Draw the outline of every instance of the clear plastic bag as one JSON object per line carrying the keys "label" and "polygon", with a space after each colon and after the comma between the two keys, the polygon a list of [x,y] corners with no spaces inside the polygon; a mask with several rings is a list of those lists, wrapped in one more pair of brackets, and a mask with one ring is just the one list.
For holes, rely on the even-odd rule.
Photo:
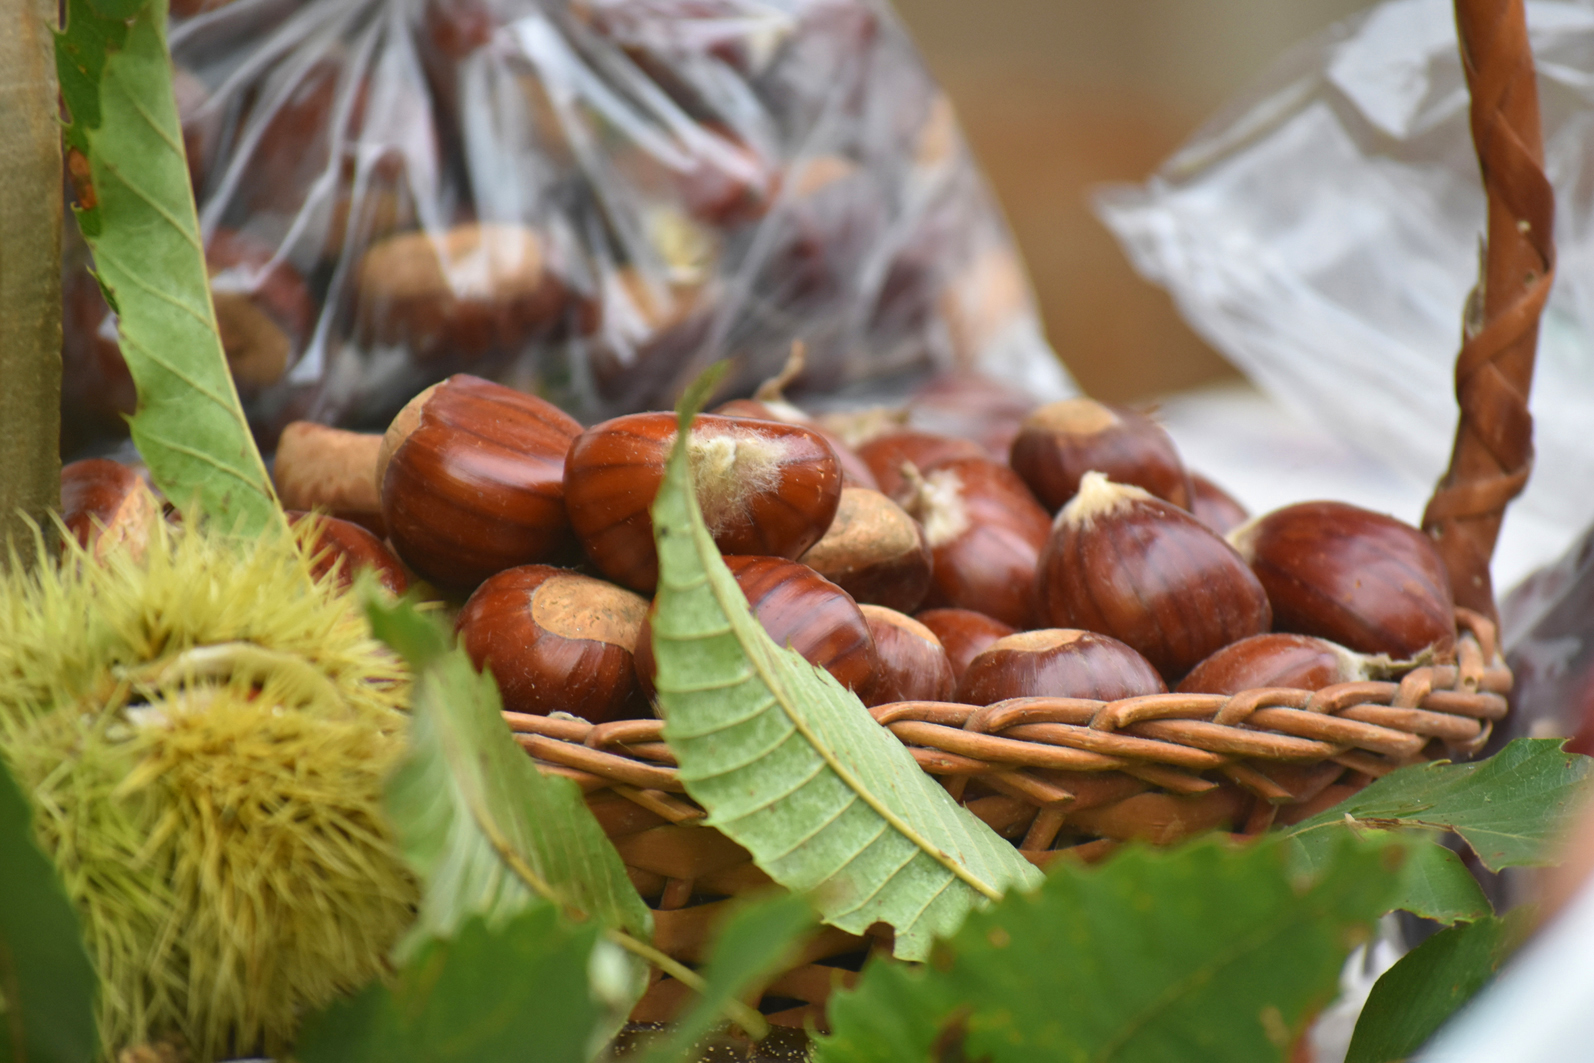
{"label": "clear plastic bag", "polygon": [[[1457,414],[1452,381],[1464,302],[1475,282],[1486,209],[1468,125],[1468,101],[1449,0],[1388,0],[1284,56],[1259,84],[1208,123],[1143,186],[1107,188],[1097,198],[1098,211],[1144,276],[1168,289],[1195,329],[1269,393],[1401,471],[1426,493],[1447,465]],[[1558,278],[1543,321],[1533,394],[1537,455],[1532,481],[1508,513],[1494,565],[1500,588],[1557,556],[1594,516],[1594,449],[1587,440],[1594,421],[1594,95],[1594,9],[1584,3],[1528,0],[1527,15],[1539,74],[1547,169],[1557,193]]]}
{"label": "clear plastic bag", "polygon": [[[807,344],[807,368],[793,394],[827,393],[930,369],[981,368],[1048,398],[1073,391],[1043,337],[1014,247],[958,131],[950,108],[884,4],[865,0],[312,0],[178,0],[171,35],[180,106],[223,338],[253,425],[268,449],[283,424],[296,419],[377,428],[421,388],[459,370],[489,376],[550,398],[585,420],[672,403],[675,391],[714,359],[734,360],[726,394],[745,393],[780,368],[796,338]],[[66,418],[77,440],[116,426],[134,397],[115,346],[115,328],[76,247],[68,256]]]}

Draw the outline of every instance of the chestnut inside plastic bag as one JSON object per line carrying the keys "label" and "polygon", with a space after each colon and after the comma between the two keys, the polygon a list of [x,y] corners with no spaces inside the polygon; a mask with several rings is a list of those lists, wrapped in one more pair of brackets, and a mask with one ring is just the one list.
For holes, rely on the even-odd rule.
{"label": "chestnut inside plastic bag", "polygon": [[[725,394],[745,393],[780,368],[796,338],[809,356],[793,394],[827,393],[935,368],[981,368],[1047,399],[1073,390],[1042,336],[1022,267],[943,96],[885,5],[867,0],[178,0],[171,30],[179,103],[225,348],[256,432],[269,450],[282,426],[296,418],[378,429],[420,388],[463,370],[548,397],[583,420],[671,404],[677,389],[715,359],[735,360]],[[65,415],[69,453],[117,432],[135,396],[116,347],[115,323],[68,234]]]}

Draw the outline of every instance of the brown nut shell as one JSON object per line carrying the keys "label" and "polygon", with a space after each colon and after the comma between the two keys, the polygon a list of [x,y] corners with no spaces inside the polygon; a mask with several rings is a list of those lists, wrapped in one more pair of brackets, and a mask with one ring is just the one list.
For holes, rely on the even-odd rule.
{"label": "brown nut shell", "polygon": [[934,608],[920,611],[914,616],[937,636],[947,653],[956,678],[961,679],[971,661],[997,640],[1015,633],[1016,629],[981,612],[958,608]]}
{"label": "brown nut shell", "polygon": [[858,455],[869,467],[881,491],[901,504],[912,494],[912,486],[903,472],[903,465],[912,464],[922,475],[948,461],[969,458],[988,459],[989,455],[980,445],[970,440],[915,430],[898,430],[874,437],[856,448]]}
{"label": "brown nut shell", "polygon": [[461,609],[455,625],[462,644],[477,667],[491,671],[499,686],[505,710],[543,715],[556,711],[570,712],[594,723],[649,715],[634,672],[633,655],[648,606],[646,599],[607,582],[559,568],[529,564],[501,572],[481,584]]}
{"label": "brown nut shell", "polygon": [[[776,644],[793,649],[811,663],[830,672],[842,684],[862,696],[867,695],[879,669],[879,659],[868,624],[859,607],[847,593],[806,566],[782,558],[727,555],[723,559],[747,599],[753,614]],[[646,691],[652,692],[656,667],[652,651],[650,626],[645,622],[636,653],[636,671]]]}
{"label": "brown nut shell", "polygon": [[1190,475],[1192,494],[1189,510],[1197,519],[1220,535],[1225,535],[1247,521],[1251,517],[1244,506],[1211,480],[1197,473]]}
{"label": "brown nut shell", "polygon": [[[396,595],[401,595],[409,588],[409,579],[402,565],[381,540],[361,525],[334,517],[315,515],[313,527],[301,541],[305,552],[311,559],[311,574],[318,581],[333,574],[339,586],[346,589],[351,588],[358,571],[371,568],[383,586]],[[290,526],[297,526],[312,514],[298,510],[289,510],[286,515]]]}
{"label": "brown nut shell", "polygon": [[580,424],[546,401],[470,375],[458,374],[420,394],[401,411],[384,437],[377,468],[384,521],[398,555],[427,580],[450,589],[469,589],[496,572],[519,565],[560,560],[572,553],[575,544],[564,506],[564,458],[572,440],[581,432]]}
{"label": "brown nut shell", "polygon": [[1089,631],[1053,628],[1021,632],[997,640],[972,660],[958,682],[954,701],[982,706],[1017,697],[1068,697],[1108,701],[1167,692],[1163,679],[1143,656],[1115,638]]}
{"label": "brown nut shell", "polygon": [[[824,439],[807,428],[778,422],[700,415],[695,421],[689,446],[698,501],[711,534],[722,552],[796,558],[820,540],[836,514],[842,491],[839,463]],[[657,582],[657,563],[650,512],[675,437],[677,421],[672,413],[644,413],[619,417],[587,429],[571,444],[565,470],[565,497],[572,524],[589,558],[606,576],[638,591],[651,592]]]}
{"label": "brown nut shell", "polygon": [[1325,639],[1286,633],[1267,633],[1240,640],[1221,649],[1198,664],[1178,685],[1178,693],[1205,693],[1231,695],[1250,689],[1276,687],[1315,690],[1338,683],[1364,680],[1373,677],[1367,658]]}
{"label": "brown nut shell", "polygon": [[386,535],[375,474],[383,438],[381,434],[346,431],[307,421],[294,421],[285,426],[279,438],[271,472],[281,502],[285,509],[308,510],[323,509],[335,517],[362,525],[380,538]]}
{"label": "brown nut shell", "polygon": [[945,650],[933,632],[923,624],[896,610],[873,604],[862,604],[860,608],[868,624],[879,658],[879,670],[865,704],[874,705],[898,701],[951,701],[957,682]]}
{"label": "brown nut shell", "polygon": [[1035,615],[1034,582],[1037,562],[1050,532],[1050,519],[1018,477],[1009,468],[984,458],[965,458],[945,462],[920,477],[910,471],[917,484],[904,508],[923,525],[934,558],[931,586],[924,605],[975,608],[1018,629],[1030,628]]}
{"label": "brown nut shell", "polygon": [[931,583],[933,560],[923,528],[897,504],[878,491],[860,487],[844,487],[835,517],[827,531],[799,560],[847,591],[859,602],[875,604],[906,613],[920,606]]}
{"label": "brown nut shell", "polygon": [[755,399],[736,399],[726,402],[712,411],[715,415],[797,424],[810,429],[824,437],[835,453],[840,464],[845,486],[878,489],[878,483],[869,467],[858,454],[835,433],[810,418],[800,409],[783,401],[762,401]]}
{"label": "brown nut shell", "polygon": [[1451,653],[1455,642],[1454,605],[1446,566],[1430,539],[1418,529],[1385,515],[1340,502],[1307,502],[1276,510],[1235,531],[1229,538],[1256,573],[1272,602],[1275,629],[1325,638],[1360,652],[1407,659],[1429,650],[1441,656]]}
{"label": "brown nut shell", "polygon": [[1190,507],[1191,483],[1170,436],[1150,418],[1131,409],[1078,397],[1047,404],[1026,417],[1011,447],[1010,464],[1043,504],[1054,514],[1075,495],[1084,474],[1095,469],[1114,482],[1135,485],[1181,508]]}
{"label": "brown nut shell", "polygon": [[1114,484],[1095,471],[1082,478],[1080,491],[1059,514],[1039,566],[1036,588],[1042,617],[1052,625],[1100,632],[1121,640],[1145,656],[1165,679],[1175,681],[1223,645],[1268,630],[1272,619],[1267,594],[1242,558],[1222,539],[1183,510],[1134,486]]}
{"label": "brown nut shell", "polygon": [[141,555],[147,543],[151,522],[161,517],[162,504],[138,470],[108,458],[88,458],[66,464],[61,469],[61,516],[68,530],[78,542],[98,558],[114,547],[125,545],[135,556]]}

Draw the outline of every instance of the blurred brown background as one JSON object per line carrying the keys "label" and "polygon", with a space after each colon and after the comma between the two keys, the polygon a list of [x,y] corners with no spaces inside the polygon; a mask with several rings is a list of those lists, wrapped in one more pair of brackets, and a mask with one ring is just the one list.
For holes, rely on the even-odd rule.
{"label": "blurred brown background", "polygon": [[1050,340],[1087,393],[1106,400],[1133,400],[1234,376],[1234,370],[1183,325],[1166,294],[1138,279],[1086,201],[1093,184],[1144,178],[1214,110],[1255,78],[1285,49],[1368,4],[1368,0],[893,0],[930,65],[954,100],[967,136],[997,192],[1029,266]]}

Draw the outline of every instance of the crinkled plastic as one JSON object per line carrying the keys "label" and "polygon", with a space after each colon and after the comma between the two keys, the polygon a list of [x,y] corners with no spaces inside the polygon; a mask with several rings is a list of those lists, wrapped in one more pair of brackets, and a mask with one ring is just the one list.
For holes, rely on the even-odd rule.
{"label": "crinkled plastic", "polygon": [[[1320,421],[1427,487],[1447,465],[1457,414],[1452,381],[1464,303],[1476,280],[1486,208],[1468,126],[1468,103],[1449,0],[1390,0],[1284,56],[1260,84],[1208,123],[1143,186],[1105,189],[1096,205],[1142,274],[1171,291],[1183,315],[1204,337],[1273,396]],[[1547,169],[1557,193],[1558,278],[1542,326],[1533,396],[1537,455],[1532,481],[1508,514],[1495,562],[1497,587],[1558,555],[1594,515],[1594,97],[1594,8],[1582,3],[1528,0],[1527,15],[1539,75]]]}
{"label": "crinkled plastic", "polygon": [[[459,370],[491,377],[550,398],[584,420],[671,404],[678,388],[716,359],[734,359],[726,394],[745,393],[780,369],[795,339],[806,343],[808,365],[793,394],[826,394],[930,369],[980,368],[1048,399],[1074,390],[1043,338],[1020,261],[942,95],[884,3],[870,0],[312,0],[175,0],[171,35],[181,113],[224,343],[256,434],[268,445],[295,418],[378,429],[418,390]],[[71,446],[116,425],[135,397],[81,245],[68,253],[65,410]]]}

